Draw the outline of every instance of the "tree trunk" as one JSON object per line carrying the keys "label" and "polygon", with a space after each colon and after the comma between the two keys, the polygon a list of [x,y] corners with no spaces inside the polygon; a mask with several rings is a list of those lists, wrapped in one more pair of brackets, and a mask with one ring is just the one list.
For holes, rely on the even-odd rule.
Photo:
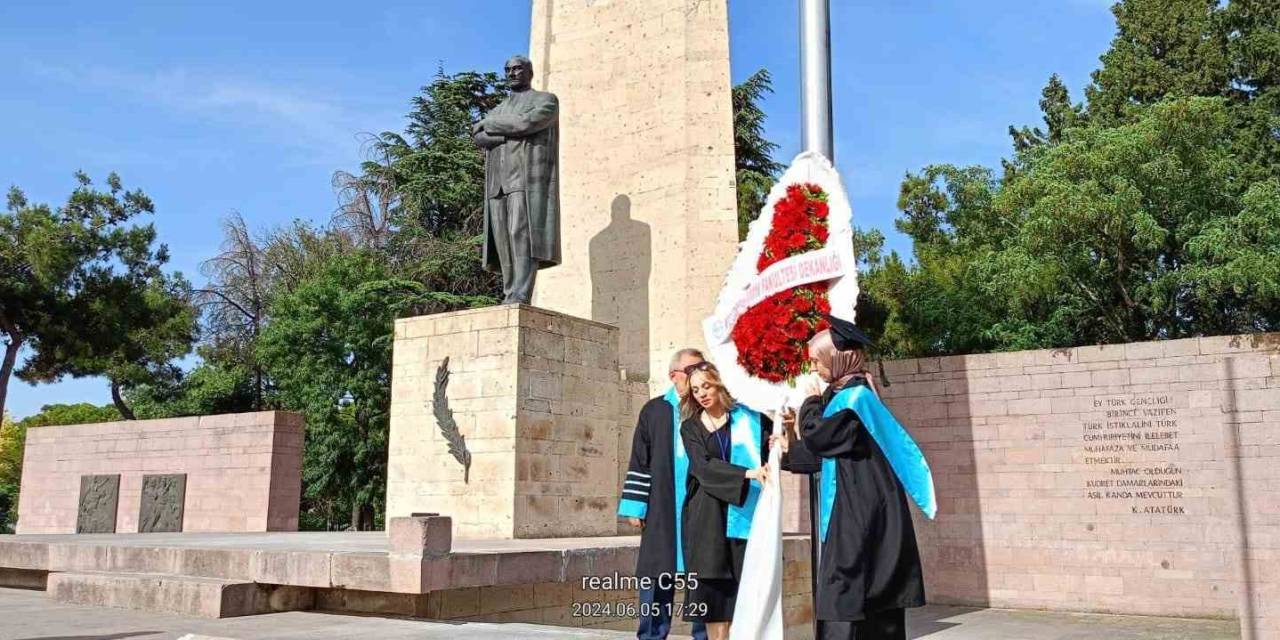
{"label": "tree trunk", "polygon": [[354,531],[368,531],[373,529],[374,521],[374,511],[372,505],[364,504],[357,502],[353,502],[351,512],[350,529]]}
{"label": "tree trunk", "polygon": [[3,416],[7,398],[7,389],[16,363],[17,357],[23,343],[22,338],[10,334],[8,343],[6,346],[2,363],[0,363],[0,416]]}
{"label": "tree trunk", "polygon": [[263,395],[262,391],[263,379],[263,375],[261,367],[255,364],[254,369],[254,411],[263,411]]}
{"label": "tree trunk", "polygon": [[113,403],[122,416],[126,420],[137,420],[130,407],[125,402],[120,392],[120,386],[115,380],[111,380],[111,394]]}

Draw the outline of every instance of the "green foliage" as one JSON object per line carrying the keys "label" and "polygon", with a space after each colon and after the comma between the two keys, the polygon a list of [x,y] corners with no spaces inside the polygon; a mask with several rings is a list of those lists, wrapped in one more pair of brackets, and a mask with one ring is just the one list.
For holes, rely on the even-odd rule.
{"label": "green foliage", "polygon": [[12,533],[17,519],[17,511],[25,437],[25,428],[19,426],[12,421],[6,413],[0,416],[0,534]]}
{"label": "green foliage", "polygon": [[1230,74],[1237,91],[1252,95],[1257,95],[1280,87],[1280,6],[1272,0],[1232,0],[1221,10],[1219,28],[1226,36]]}
{"label": "green foliage", "polygon": [[1055,347],[1239,332],[1270,331],[1280,328],[1280,241],[1280,181],[1253,184],[1242,193],[1237,180],[1244,167],[1230,151],[1230,112],[1221,98],[1181,98],[1150,105],[1133,123],[1110,127],[1085,127],[1068,130],[1060,143],[1035,146],[1019,160],[1016,172],[997,183],[985,168],[930,167],[904,181],[899,228],[915,240],[915,267],[879,265],[864,280],[870,297],[888,310],[882,341],[895,355],[942,354]]}
{"label": "green foliage", "polygon": [[138,284],[118,280],[102,292],[102,297],[93,307],[93,313],[74,326],[65,327],[71,332],[62,342],[63,348],[57,351],[47,350],[32,358],[18,376],[28,381],[55,381],[65,376],[80,377],[101,375],[108,379],[116,406],[126,419],[136,419],[133,410],[124,399],[123,389],[141,384],[160,384],[177,379],[181,372],[173,362],[189,352],[196,336],[195,310],[190,303],[190,288],[179,276],[173,279],[160,274],[149,282]]}
{"label": "green foliage", "polygon": [[84,424],[122,420],[122,416],[116,408],[110,405],[98,406],[86,403],[44,405],[39,412],[15,423],[5,413],[0,421],[0,533],[10,533],[16,524],[26,433],[29,429],[46,426]]}
{"label": "green foliage", "polygon": [[1047,129],[1023,127],[1019,128],[1010,127],[1009,131],[1016,152],[1023,152],[1039,144],[1055,144],[1061,141],[1066,130],[1084,124],[1084,111],[1082,106],[1071,102],[1068,89],[1057,74],[1053,74],[1042,92],[1042,97],[1039,103]]}
{"label": "green foliage", "polygon": [[992,293],[1003,292],[1005,318],[991,329],[998,344],[1011,348],[1120,342],[1249,330],[1268,323],[1247,300],[1210,300],[1189,296],[1188,268],[1200,266],[1187,251],[1188,242],[1205,242],[1201,235],[1208,223],[1237,217],[1241,208],[1232,179],[1241,171],[1226,145],[1228,118],[1224,103],[1219,99],[1191,98],[1159,103],[1143,111],[1136,123],[1110,128],[1087,128],[1072,132],[1067,141],[1029,157],[1023,172],[1000,190],[993,211],[1010,229],[994,252],[976,263],[976,276]]}
{"label": "green foliage", "polygon": [[385,503],[387,429],[389,424],[391,356],[394,318],[422,289],[417,283],[396,279],[376,256],[362,252],[333,260],[315,277],[303,281],[297,289],[278,298],[271,308],[271,319],[258,344],[258,355],[278,385],[284,407],[305,413],[307,429],[304,469],[305,496],[309,500],[338,499],[351,507],[351,527],[365,529],[374,527],[376,511]]}
{"label": "green foliage", "polygon": [[128,401],[139,419],[148,419],[246,412],[256,410],[254,370],[231,362],[223,362],[207,356],[203,362],[184,375],[176,383],[143,385],[130,390]]}
{"label": "green foliage", "polygon": [[118,421],[124,419],[114,405],[104,405],[100,406],[87,403],[77,403],[75,404],[55,404],[42,406],[40,412],[24,418],[17,423],[22,429],[38,427],[97,423]]}
{"label": "green foliage", "polygon": [[883,350],[898,357],[1118,342],[1280,329],[1280,233],[1280,96],[1276,83],[1280,69],[1280,7],[1274,3],[1240,0],[1221,5],[1213,0],[1125,0],[1114,5],[1118,32],[1086,92],[1087,102],[1078,106],[1056,74],[1048,81],[1040,103],[1047,128],[1010,127],[1015,150],[998,179],[984,167],[931,166],[905,177],[897,226],[914,240],[914,262],[908,266],[895,256],[868,265],[863,277],[866,306]]}
{"label": "green foliage", "polygon": [[1185,278],[1190,287],[1189,295],[1206,307],[1211,307],[1219,301],[1230,301],[1230,306],[1222,310],[1224,315],[1217,320],[1227,328],[1222,333],[1238,330],[1257,331],[1275,331],[1280,313],[1280,180],[1273,179],[1251,186],[1240,199],[1239,215],[1215,218],[1204,225],[1199,234],[1188,242],[1187,251],[1196,262],[1189,266]]}
{"label": "green foliage", "polygon": [[484,159],[471,140],[471,126],[505,97],[506,87],[495,73],[464,72],[448,76],[441,69],[431,83],[412,99],[413,110],[407,115],[409,122],[404,133],[386,132],[371,142],[371,150],[378,161],[365,162],[365,178],[391,187],[397,197],[389,216],[402,228],[439,237],[447,232],[476,228],[483,202]]}
{"label": "green foliage", "polygon": [[1102,66],[1093,73],[1093,85],[1086,89],[1090,115],[1108,125],[1131,118],[1140,106],[1158,101],[1167,96],[1221,96],[1229,81],[1226,38],[1219,27],[1219,0],[1125,0],[1112,5],[1118,31],[1110,48],[1101,58]]}
{"label": "green foliage", "polygon": [[1227,97],[1232,125],[1227,133],[1234,153],[1244,161],[1241,179],[1251,182],[1280,177],[1280,58],[1280,6],[1269,0],[1233,0],[1225,4],[1215,0],[1125,0],[1114,5],[1118,33],[1101,60],[1103,64],[1093,75],[1093,84],[1085,89],[1089,118],[1107,127],[1136,119],[1144,107],[1169,97]]}
{"label": "green foliage", "polygon": [[[255,236],[238,213],[223,222],[224,238],[220,253],[203,263],[202,271],[210,282],[196,293],[203,317],[204,341],[199,350],[200,357],[209,365],[208,376],[186,384],[155,385],[146,392],[155,400],[169,407],[153,409],[162,413],[197,411],[202,407],[215,406],[234,411],[260,410],[278,405],[271,380],[256,356],[257,340],[269,318],[269,308],[276,297],[291,291],[320,270],[330,260],[355,250],[357,241],[349,234],[328,229],[321,229],[302,221]],[[246,404],[240,385],[247,383],[240,376],[246,376],[251,393]],[[188,392],[198,397],[185,398]]]}
{"label": "green foliage", "polygon": [[[462,72],[450,76],[441,71],[412,101],[413,110],[406,116],[409,122],[404,133],[386,132],[368,142],[368,159],[359,176],[338,171],[333,180],[342,204],[333,225],[359,248],[373,250],[384,257],[394,274],[421,283],[425,288],[442,294],[497,301],[501,289],[499,277],[484,270],[479,257],[483,222],[484,157],[471,140],[470,126],[506,96],[505,84],[493,73]],[[448,305],[431,307],[437,311],[449,309]]]}
{"label": "green foliage", "polygon": [[1247,165],[1241,179],[1248,182],[1258,182],[1280,178],[1280,5],[1271,0],[1232,0],[1220,13],[1219,27],[1226,36],[1230,83],[1227,93],[1232,105],[1233,152]]}
{"label": "green foliage", "polygon": [[[129,416],[129,409],[118,397],[122,386],[173,375],[169,361],[187,352],[194,337],[194,315],[187,302],[187,286],[180,276],[168,276],[161,271],[169,256],[163,244],[154,249],[155,232],[151,225],[127,226],[134,217],[155,211],[152,202],[140,191],[125,191],[115,173],[107,178],[108,191],[98,191],[86,175],[76,173],[78,185],[65,205],[55,210],[44,204],[32,204],[16,186],[9,191],[7,213],[0,214],[0,332],[6,339],[4,360],[0,365],[0,411],[11,374],[29,382],[52,382],[68,375],[76,377],[98,375],[108,376],[122,414]],[[16,354],[25,346],[31,355],[18,367]]]}
{"label": "green foliage", "polygon": [[757,218],[764,205],[769,192],[785,166],[773,160],[772,155],[779,147],[764,136],[764,123],[766,116],[759,103],[764,95],[773,91],[770,73],[765,69],[761,69],[733,88],[732,94],[734,125],[735,166],[739,239],[745,239],[750,222]]}

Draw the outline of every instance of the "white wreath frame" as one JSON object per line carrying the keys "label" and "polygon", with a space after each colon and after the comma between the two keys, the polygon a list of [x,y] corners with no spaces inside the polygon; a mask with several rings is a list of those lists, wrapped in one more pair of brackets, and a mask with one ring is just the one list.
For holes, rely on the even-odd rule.
{"label": "white wreath frame", "polygon": [[[833,316],[853,322],[856,316],[856,304],[859,293],[858,277],[853,247],[852,209],[842,180],[832,164],[820,153],[804,152],[797,156],[772,189],[758,218],[750,224],[747,237],[741,244],[718,297],[716,315],[721,316],[751,285],[758,275],[756,264],[764,248],[764,242],[772,227],[774,206],[785,197],[787,186],[800,183],[815,183],[827,194],[829,210],[827,247],[835,247],[846,267],[845,274],[832,282],[828,294]],[[801,391],[811,373],[801,377],[794,388],[785,382],[774,383],[753,376],[737,363],[738,350],[732,340],[720,342],[710,329],[713,318],[704,321],[704,335],[710,351],[710,358],[717,366],[730,392],[737,399],[759,411],[776,411],[785,406],[797,406],[803,399]]]}

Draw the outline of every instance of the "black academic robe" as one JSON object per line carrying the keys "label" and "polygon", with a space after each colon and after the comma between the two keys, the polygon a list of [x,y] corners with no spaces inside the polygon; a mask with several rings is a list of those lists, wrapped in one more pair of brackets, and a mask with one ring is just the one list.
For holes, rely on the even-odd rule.
{"label": "black academic robe", "polygon": [[[726,462],[717,442],[717,432],[727,442],[732,420],[715,433],[708,431],[703,424],[700,413],[682,422],[681,433],[689,462],[686,497],[682,512],[682,530],[685,570],[701,579],[721,579],[738,580],[741,576],[746,540],[728,538],[727,533],[728,505],[742,506],[748,497],[749,482],[744,475],[749,469]],[[772,431],[772,421],[761,415],[762,464],[768,460],[768,438]]]}
{"label": "black academic robe", "polygon": [[[820,397],[810,397],[801,405],[797,418],[803,440],[791,444],[788,458],[795,470],[812,469],[821,457],[836,459],[837,489],[826,540],[822,543],[817,585],[817,619],[824,621],[859,621],[871,614],[892,609],[924,606],[925,600],[921,563],[907,496],[883,452],[852,409],[844,409],[825,419],[822,412],[839,389],[830,388]],[[859,376],[846,386],[866,384]]]}
{"label": "black academic robe", "polygon": [[657,579],[664,574],[673,576],[676,570],[675,524],[680,511],[675,503],[673,457],[675,424],[671,405],[661,396],[649,400],[641,409],[634,433],[624,498],[641,501],[647,504],[635,576]]}

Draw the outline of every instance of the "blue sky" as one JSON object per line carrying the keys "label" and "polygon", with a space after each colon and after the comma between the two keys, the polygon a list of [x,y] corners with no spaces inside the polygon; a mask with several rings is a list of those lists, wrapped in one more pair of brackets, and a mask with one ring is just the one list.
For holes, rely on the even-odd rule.
{"label": "blue sky", "polygon": [[[0,4],[0,59],[5,60],[0,105],[5,153],[0,154],[0,186],[19,185],[35,201],[59,203],[73,187],[72,173],[80,168],[99,180],[116,170],[129,188],[142,187],[156,202],[155,226],[172,252],[172,267],[201,284],[200,262],[218,251],[220,219],[237,210],[256,229],[284,224],[296,218],[326,221],[336,205],[329,178],[336,169],[354,169],[361,157],[360,133],[400,128],[410,99],[441,65],[447,71],[500,68],[509,53],[528,49],[529,0],[451,0],[387,1],[355,5],[327,0],[256,2],[132,2],[8,0]],[[1038,93],[1051,73],[1062,74],[1076,100],[1115,30],[1106,0],[834,0],[832,22],[836,161],[850,189],[857,224],[886,232],[890,248],[909,253],[911,244],[893,230],[898,185],[904,173],[934,162],[995,165],[1010,149],[1006,129],[1009,124],[1039,124]],[[778,158],[785,162],[799,150],[796,0],[729,0],[733,78],[737,82],[763,66],[774,75],[776,93],[767,100],[768,135],[782,146]],[[10,387],[8,410],[19,419],[53,402],[110,402],[102,380],[86,379],[32,387],[15,380]]]}

